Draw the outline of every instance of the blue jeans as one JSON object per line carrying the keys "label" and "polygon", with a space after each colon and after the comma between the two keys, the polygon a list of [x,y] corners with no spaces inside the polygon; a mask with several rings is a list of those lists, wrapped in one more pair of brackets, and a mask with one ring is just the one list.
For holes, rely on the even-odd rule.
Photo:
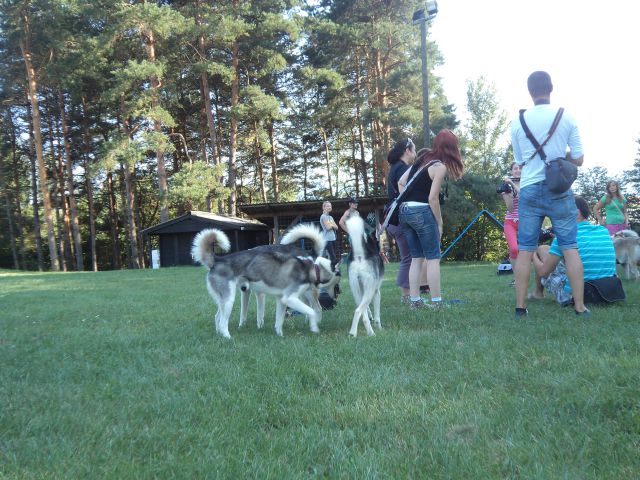
{"label": "blue jeans", "polygon": [[560,250],[577,249],[577,225],[576,218],[577,210],[572,190],[559,194],[550,192],[545,181],[534,184],[520,189],[518,238],[519,250],[532,252],[537,249],[540,230],[545,217],[549,217],[552,223],[553,231],[557,239]]}
{"label": "blue jeans", "polygon": [[440,246],[440,236],[437,224],[434,216],[429,205],[425,204],[418,206],[410,206],[405,203],[400,205],[399,224],[402,229],[408,244],[410,253],[412,258],[425,258],[428,260],[441,259]]}

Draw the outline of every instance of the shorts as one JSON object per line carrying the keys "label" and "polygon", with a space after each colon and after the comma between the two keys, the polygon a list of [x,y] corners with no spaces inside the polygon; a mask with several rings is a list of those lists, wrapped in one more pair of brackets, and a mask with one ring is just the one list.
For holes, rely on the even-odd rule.
{"label": "shorts", "polygon": [[520,190],[518,240],[519,250],[533,252],[537,249],[540,232],[544,218],[549,217],[552,223],[554,234],[557,239],[560,250],[577,249],[577,223],[576,218],[577,210],[572,190],[559,194],[549,191],[545,180],[525,187]]}
{"label": "shorts", "polygon": [[545,289],[551,294],[552,294],[558,303],[564,306],[568,305],[572,298],[571,294],[565,287],[568,280],[564,263],[560,261],[554,270],[548,277],[541,278],[541,282]]}
{"label": "shorts", "polygon": [[605,226],[609,233],[612,238],[617,232],[627,229],[628,228],[629,228],[626,224],[607,224]]}
{"label": "shorts", "polygon": [[402,229],[408,244],[410,253],[412,258],[425,258],[428,260],[441,259],[440,244],[440,233],[433,212],[428,204],[410,205],[404,203],[400,205],[399,224]]}

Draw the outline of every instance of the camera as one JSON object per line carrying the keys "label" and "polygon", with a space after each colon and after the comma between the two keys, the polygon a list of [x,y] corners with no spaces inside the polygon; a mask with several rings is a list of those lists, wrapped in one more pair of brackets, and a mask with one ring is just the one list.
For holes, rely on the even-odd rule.
{"label": "camera", "polygon": [[513,189],[510,183],[505,182],[505,183],[496,188],[496,192],[497,194],[508,193],[512,193]]}
{"label": "camera", "polygon": [[542,244],[548,242],[554,238],[553,226],[547,229],[543,228],[541,229],[538,240],[538,244]]}

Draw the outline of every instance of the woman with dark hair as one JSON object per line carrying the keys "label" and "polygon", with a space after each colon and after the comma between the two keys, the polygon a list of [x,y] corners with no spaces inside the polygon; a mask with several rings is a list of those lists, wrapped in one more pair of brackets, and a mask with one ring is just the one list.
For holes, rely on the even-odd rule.
{"label": "woman with dark hair", "polygon": [[[620,192],[618,182],[612,180],[606,183],[606,193],[597,203],[594,208],[594,213],[600,225],[605,226],[612,237],[619,231],[629,228],[629,223],[626,204],[627,200]],[[604,207],[606,219],[602,219],[601,211]]]}
{"label": "woman with dark hair", "polygon": [[[414,163],[416,156],[415,146],[410,138],[397,141],[388,153],[387,161],[390,165],[389,172],[387,178],[387,189],[390,203],[399,195],[398,182],[406,170]],[[399,225],[388,225],[386,231],[394,239],[398,248],[400,259],[400,265],[396,280],[396,284],[401,290],[401,303],[409,303],[409,270],[411,262],[411,257],[408,245],[402,229]]]}
{"label": "woman with dark hair", "polygon": [[[404,173],[398,182],[399,190],[403,191],[408,182],[414,175],[418,175],[405,195],[405,201],[401,204],[399,215],[400,225],[407,240],[412,258],[409,272],[410,294],[410,307],[415,309],[442,305],[440,285],[440,242],[443,230],[443,224],[439,200],[440,190],[446,175],[456,180],[461,177],[464,169],[457,137],[450,130],[442,130],[435,136],[433,148],[421,154],[411,168]],[[425,262],[427,266],[427,274],[432,304],[426,303],[420,298],[420,272]]]}

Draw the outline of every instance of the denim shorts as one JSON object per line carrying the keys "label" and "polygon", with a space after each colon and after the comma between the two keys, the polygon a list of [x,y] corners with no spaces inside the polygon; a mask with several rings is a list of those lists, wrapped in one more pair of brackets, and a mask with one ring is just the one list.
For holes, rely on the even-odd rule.
{"label": "denim shorts", "polygon": [[399,219],[399,224],[402,229],[409,246],[410,253],[412,258],[425,258],[428,260],[441,259],[440,246],[440,237],[438,227],[434,216],[428,204],[422,204],[418,206],[411,206],[404,203],[400,206]]}
{"label": "denim shorts", "polygon": [[577,249],[577,223],[576,218],[577,210],[572,190],[559,194],[553,193],[549,190],[545,181],[523,187],[520,191],[518,238],[519,250],[532,252],[537,249],[540,230],[545,217],[549,217],[552,223],[553,231],[557,239],[560,250]]}

